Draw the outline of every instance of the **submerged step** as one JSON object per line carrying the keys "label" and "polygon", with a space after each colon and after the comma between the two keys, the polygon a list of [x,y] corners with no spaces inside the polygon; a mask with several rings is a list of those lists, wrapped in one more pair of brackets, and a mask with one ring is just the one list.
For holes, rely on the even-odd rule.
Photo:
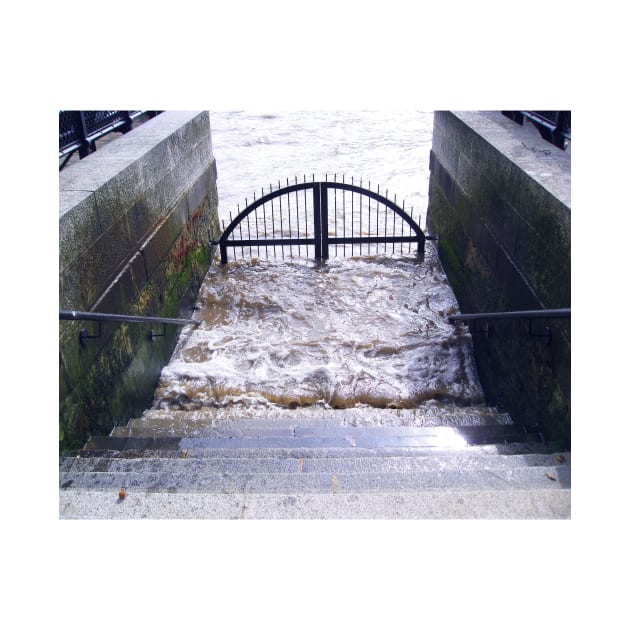
{"label": "submerged step", "polygon": [[275,426],[437,426],[504,425],[513,423],[510,416],[485,406],[460,406],[432,402],[413,409],[385,409],[363,406],[341,409],[333,409],[324,405],[315,405],[291,409],[273,405],[236,405],[187,411],[152,409],[145,411],[141,418],[132,419],[125,427],[118,427],[115,431],[119,435],[153,436],[175,434],[201,435],[209,428],[218,428],[246,422],[253,426],[265,426],[271,422]]}

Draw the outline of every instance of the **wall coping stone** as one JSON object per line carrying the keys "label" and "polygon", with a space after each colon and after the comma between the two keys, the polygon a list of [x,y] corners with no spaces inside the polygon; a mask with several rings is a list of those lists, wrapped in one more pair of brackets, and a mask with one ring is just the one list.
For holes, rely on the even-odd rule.
{"label": "wall coping stone", "polygon": [[480,135],[490,144],[502,153],[531,177],[543,188],[560,201],[570,210],[571,204],[571,150],[565,151],[544,140],[533,125],[527,123],[521,126],[497,111],[454,111],[450,112]]}
{"label": "wall coping stone", "polygon": [[180,128],[201,115],[207,115],[206,111],[166,111],[120,137],[116,142],[109,143],[83,159],[68,166],[59,174],[59,214],[60,218],[73,209],[77,198],[69,193],[77,191],[95,192],[120,172],[168,138]]}

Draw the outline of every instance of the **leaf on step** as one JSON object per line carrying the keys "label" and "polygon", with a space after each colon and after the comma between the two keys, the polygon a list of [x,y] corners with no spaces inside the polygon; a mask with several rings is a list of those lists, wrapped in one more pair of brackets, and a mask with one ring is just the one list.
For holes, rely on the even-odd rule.
{"label": "leaf on step", "polygon": [[566,462],[566,457],[560,454],[555,457],[555,458],[557,462],[562,463]]}
{"label": "leaf on step", "polygon": [[545,476],[549,479],[553,481],[557,481],[556,477],[555,477],[549,473],[545,473]]}

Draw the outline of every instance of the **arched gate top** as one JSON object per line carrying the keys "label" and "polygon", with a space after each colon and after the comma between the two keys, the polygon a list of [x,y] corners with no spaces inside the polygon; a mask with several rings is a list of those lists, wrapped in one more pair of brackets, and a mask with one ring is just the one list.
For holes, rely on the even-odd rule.
{"label": "arched gate top", "polygon": [[299,256],[303,247],[317,259],[328,259],[333,245],[336,255],[341,246],[344,254],[349,246],[353,256],[356,245],[361,255],[364,249],[379,248],[407,244],[410,250],[412,243],[417,244],[417,256],[424,254],[425,235],[413,217],[413,209],[408,213],[394,201],[377,191],[343,181],[313,181],[292,184],[272,190],[250,203],[232,219],[219,240],[222,264],[228,261],[227,248],[257,250],[259,255],[262,247],[268,255],[270,247],[276,255],[276,248],[281,248],[283,258],[286,246],[292,256],[294,247],[298,248]]}

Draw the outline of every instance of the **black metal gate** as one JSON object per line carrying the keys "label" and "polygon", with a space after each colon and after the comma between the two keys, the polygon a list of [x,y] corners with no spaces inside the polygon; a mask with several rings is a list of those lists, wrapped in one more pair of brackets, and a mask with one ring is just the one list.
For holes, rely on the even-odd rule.
{"label": "black metal gate", "polygon": [[413,217],[413,209],[408,213],[393,200],[380,193],[380,187],[376,191],[344,181],[308,181],[298,182],[296,177],[295,183],[274,189],[270,186],[269,191],[249,204],[232,219],[218,241],[222,264],[228,263],[228,248],[232,250],[234,258],[241,257],[295,256],[295,249],[299,257],[327,259],[332,255],[336,256],[381,254],[399,249],[402,254],[405,244],[409,253],[413,244],[417,246],[416,254],[421,257],[424,252],[425,235]]}

